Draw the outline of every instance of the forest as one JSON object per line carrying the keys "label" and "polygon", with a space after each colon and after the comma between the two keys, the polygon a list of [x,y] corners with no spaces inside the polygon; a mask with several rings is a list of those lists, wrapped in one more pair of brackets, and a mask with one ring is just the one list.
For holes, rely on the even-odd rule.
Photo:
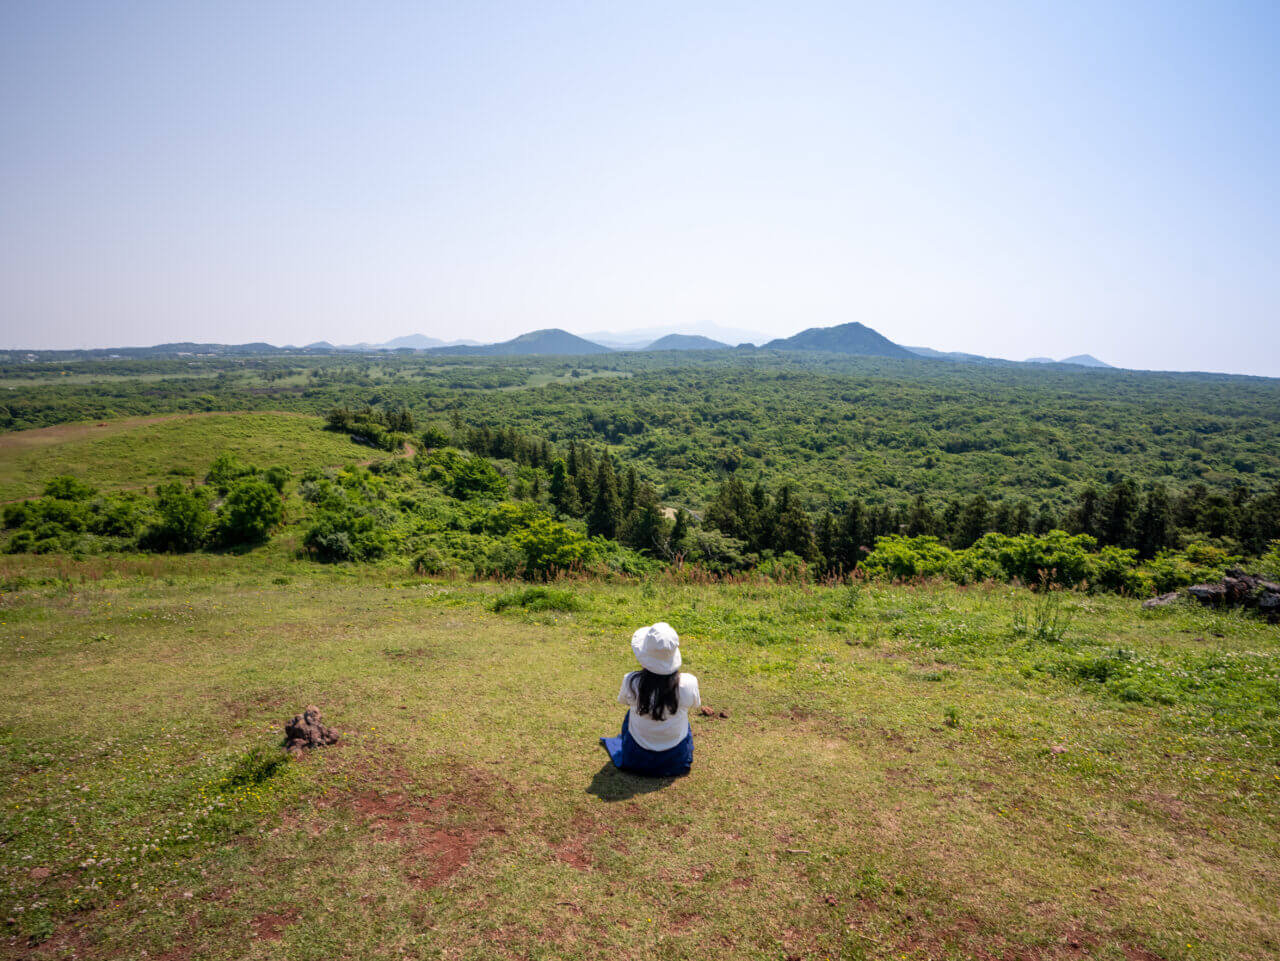
{"label": "forest", "polygon": [[0,371],[8,402],[0,412],[6,430],[122,416],[217,410],[284,411],[322,416],[329,431],[351,437],[352,462],[294,476],[286,464],[243,464],[227,449],[203,476],[132,491],[93,490],[73,476],[53,478],[38,498],[5,505],[7,552],[242,550],[291,531],[300,556],[331,563],[398,559],[425,573],[541,577],[569,569],[636,573],[667,565],[725,576],[750,571],[783,578],[942,576],[964,583],[993,578],[1061,583],[1145,595],[1213,575],[1240,558],[1274,557],[1280,520],[1280,382],[1258,378],[1067,369],[742,350],[617,354],[602,358],[450,358],[411,354],[128,359],[5,365]]}

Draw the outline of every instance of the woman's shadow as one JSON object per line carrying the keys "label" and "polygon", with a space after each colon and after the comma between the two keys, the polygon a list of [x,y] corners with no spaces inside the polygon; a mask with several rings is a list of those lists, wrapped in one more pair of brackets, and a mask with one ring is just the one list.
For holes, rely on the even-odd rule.
{"label": "woman's shadow", "polygon": [[622,771],[615,767],[611,760],[607,760],[600,770],[596,772],[585,791],[607,802],[627,800],[636,796],[660,790],[675,782],[678,777],[653,777],[637,775]]}

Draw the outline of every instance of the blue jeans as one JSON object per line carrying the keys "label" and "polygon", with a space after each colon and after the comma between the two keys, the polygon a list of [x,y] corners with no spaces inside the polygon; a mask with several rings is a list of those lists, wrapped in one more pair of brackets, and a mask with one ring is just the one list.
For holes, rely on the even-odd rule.
{"label": "blue jeans", "polygon": [[672,748],[662,751],[653,751],[640,746],[630,734],[628,722],[630,715],[629,710],[623,720],[620,735],[616,737],[601,737],[600,741],[608,752],[616,768],[636,774],[658,777],[680,776],[689,773],[693,758],[693,741],[691,728],[682,741]]}

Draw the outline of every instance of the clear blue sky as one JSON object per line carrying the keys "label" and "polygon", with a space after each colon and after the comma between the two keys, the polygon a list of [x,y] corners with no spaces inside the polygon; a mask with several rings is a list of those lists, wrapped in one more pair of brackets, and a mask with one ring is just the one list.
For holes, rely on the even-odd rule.
{"label": "clear blue sky", "polygon": [[547,325],[582,331],[710,322],[776,334],[859,319],[898,342],[1016,358],[1089,352],[1126,366],[1280,374],[1280,2],[774,3],[446,3],[39,3],[0,6],[0,346],[102,346],[184,340],[288,342],[381,340],[404,333],[493,340]]}

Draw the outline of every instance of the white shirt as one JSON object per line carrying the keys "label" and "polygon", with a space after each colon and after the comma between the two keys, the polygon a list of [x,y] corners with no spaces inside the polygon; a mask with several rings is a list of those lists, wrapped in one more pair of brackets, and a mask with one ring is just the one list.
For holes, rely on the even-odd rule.
{"label": "white shirt", "polygon": [[640,672],[630,672],[624,677],[617,701],[631,709],[628,725],[631,735],[641,747],[654,751],[665,751],[679,744],[690,730],[688,711],[701,705],[697,676],[687,673],[681,673],[678,681],[677,696],[678,708],[674,714],[668,714],[659,722],[638,712],[636,692],[632,685],[632,679]]}

